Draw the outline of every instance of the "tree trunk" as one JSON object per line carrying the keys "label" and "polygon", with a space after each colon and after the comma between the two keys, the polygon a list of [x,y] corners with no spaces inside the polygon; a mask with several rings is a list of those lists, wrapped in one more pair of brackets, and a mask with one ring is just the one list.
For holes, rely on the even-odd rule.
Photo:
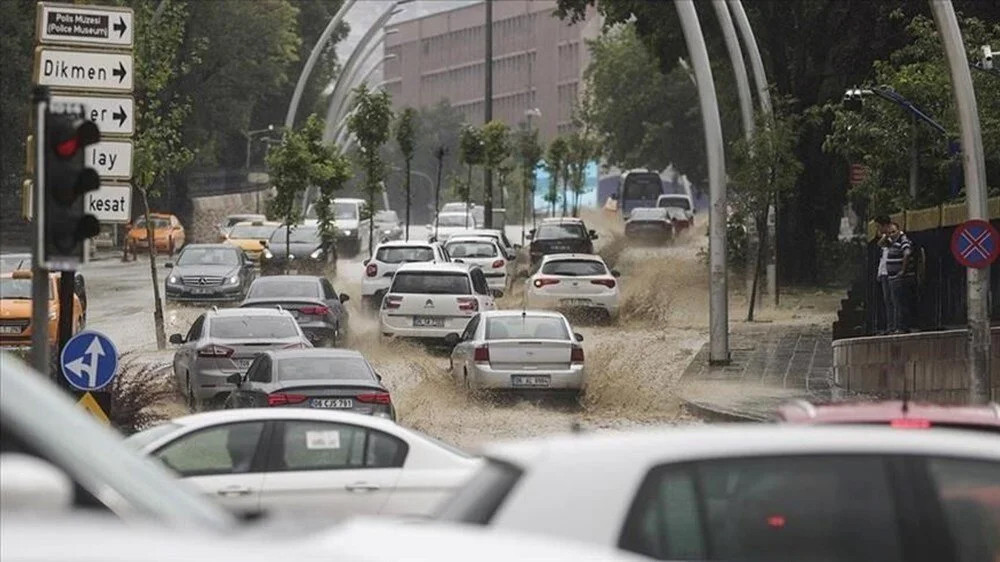
{"label": "tree trunk", "polygon": [[467,183],[465,187],[465,197],[464,199],[466,216],[465,217],[466,224],[465,225],[468,229],[468,218],[470,213],[471,205],[471,194],[472,168],[473,168],[471,164],[468,164],[468,170]]}
{"label": "tree trunk", "polygon": [[290,234],[291,226],[286,218],[286,225],[285,223],[286,232],[285,265],[284,270],[284,274],[288,275],[289,273],[291,257],[290,250]]}
{"label": "tree trunk", "polygon": [[151,220],[147,191],[140,188],[144,207],[144,213],[147,231],[147,242],[150,261],[150,268],[154,299],[154,324],[157,344],[157,348],[162,351],[166,346],[166,338],[164,324],[164,317],[162,304],[160,296],[156,264],[156,254],[154,230]]}
{"label": "tree trunk", "polygon": [[436,155],[438,162],[437,175],[435,187],[435,207],[433,216],[434,226],[434,236],[436,241],[438,230],[438,216],[440,209],[440,192],[442,175],[443,161],[443,150],[439,149]]}
{"label": "tree trunk", "polygon": [[563,181],[562,204],[562,215],[564,218],[567,214],[568,198],[568,182],[565,177]]}
{"label": "tree trunk", "polygon": [[411,206],[411,159],[408,157],[405,161],[406,176],[405,195],[406,199],[405,222],[405,240],[409,241],[410,218]]}
{"label": "tree trunk", "polygon": [[754,314],[759,282],[767,250],[767,230],[766,232],[769,206],[769,202],[766,203],[762,214],[758,216],[757,222],[758,238],[758,248],[748,308],[747,321],[751,323],[754,319]]}

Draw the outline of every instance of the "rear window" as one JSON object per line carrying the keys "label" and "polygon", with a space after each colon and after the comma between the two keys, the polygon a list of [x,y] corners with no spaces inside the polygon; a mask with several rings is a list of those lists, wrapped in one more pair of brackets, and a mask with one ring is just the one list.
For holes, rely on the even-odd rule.
{"label": "rear window", "polygon": [[390,247],[383,246],[379,248],[376,254],[375,259],[380,262],[390,264],[426,262],[434,261],[434,252],[432,248],[427,246],[415,247],[404,246]]}
{"label": "rear window", "polygon": [[484,258],[495,257],[498,253],[494,244],[487,242],[455,242],[447,244],[447,248],[450,255],[454,258]]}
{"label": "rear window", "polygon": [[686,210],[690,210],[691,206],[688,198],[683,196],[669,196],[665,197],[661,197],[658,202],[658,207],[677,207]]}
{"label": "rear window", "polygon": [[590,260],[561,260],[559,261],[551,261],[544,264],[541,273],[553,275],[572,276],[586,276],[603,275],[607,273],[607,267],[601,262]]}
{"label": "rear window", "polygon": [[490,460],[441,506],[434,518],[439,520],[481,525],[487,525],[520,479],[524,472],[512,465]]}
{"label": "rear window", "polygon": [[475,226],[476,222],[474,217],[470,215],[445,215],[443,214],[439,216],[438,222],[438,226],[444,227]]}
{"label": "rear window", "polygon": [[663,220],[667,219],[667,208],[637,208],[632,210],[629,216],[630,220]]}
{"label": "rear window", "polygon": [[374,220],[376,222],[386,222],[399,223],[399,218],[395,211],[379,211],[375,213]]}
{"label": "rear window", "polygon": [[284,358],[277,361],[278,380],[285,382],[289,381],[322,379],[327,380],[375,380],[369,365],[362,359],[358,357],[324,357],[308,357]]}
{"label": "rear window", "polygon": [[236,225],[230,232],[230,238],[235,239],[253,239],[264,240],[268,239],[277,227],[273,225]]}
{"label": "rear window", "polygon": [[293,319],[283,316],[248,316],[216,317],[211,320],[209,333],[211,337],[223,339],[243,339],[258,338],[269,339],[290,338],[298,336],[297,325]]}
{"label": "rear window", "polygon": [[408,294],[456,294],[463,295],[472,294],[468,274],[459,273],[405,272],[395,274],[390,292]]}
{"label": "rear window", "polygon": [[277,276],[274,281],[270,280],[259,280],[253,283],[247,295],[247,299],[266,298],[321,298],[320,284],[316,281],[310,280],[291,281]]}
{"label": "rear window", "polygon": [[584,227],[579,224],[550,224],[548,225],[543,225],[539,227],[534,238],[537,240],[544,239],[578,239],[587,238],[587,233]]}
{"label": "rear window", "polygon": [[492,317],[487,320],[485,338],[489,340],[530,339],[543,339],[566,340],[570,339],[565,323],[561,318],[555,317],[533,316],[507,316],[503,317]]}
{"label": "rear window", "polygon": [[[32,297],[32,281],[30,278],[26,279],[0,278],[0,299],[25,299],[30,300]],[[50,295],[50,299],[55,296]]]}

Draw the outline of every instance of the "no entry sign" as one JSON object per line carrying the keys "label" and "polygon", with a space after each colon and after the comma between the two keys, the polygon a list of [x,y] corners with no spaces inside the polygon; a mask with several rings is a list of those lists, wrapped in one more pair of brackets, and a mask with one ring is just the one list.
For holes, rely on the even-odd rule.
{"label": "no entry sign", "polygon": [[987,267],[995,261],[1000,253],[1000,233],[987,221],[976,219],[965,222],[956,227],[951,240],[951,251],[957,261],[964,266],[979,269]]}

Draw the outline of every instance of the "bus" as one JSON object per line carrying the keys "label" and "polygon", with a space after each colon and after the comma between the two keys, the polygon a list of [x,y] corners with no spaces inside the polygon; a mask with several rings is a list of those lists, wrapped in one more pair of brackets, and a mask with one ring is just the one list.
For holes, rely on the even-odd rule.
{"label": "bus", "polygon": [[664,183],[659,173],[646,169],[641,170],[631,170],[624,173],[620,179],[618,199],[618,208],[623,217],[627,217],[632,209],[639,207],[656,207],[658,197],[665,193]]}

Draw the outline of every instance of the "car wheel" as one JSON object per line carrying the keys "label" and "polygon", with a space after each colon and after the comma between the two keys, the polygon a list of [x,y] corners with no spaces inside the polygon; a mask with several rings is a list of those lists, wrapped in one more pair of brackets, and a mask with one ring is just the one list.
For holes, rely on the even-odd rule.
{"label": "car wheel", "polygon": [[168,244],[167,248],[169,256],[173,256],[175,251],[175,247],[173,238],[169,238],[168,240]]}
{"label": "car wheel", "polygon": [[472,391],[472,387],[469,379],[469,375],[467,369],[463,368],[463,372],[464,386],[467,390],[471,392]]}
{"label": "car wheel", "polygon": [[185,381],[186,390],[187,388],[185,399],[186,404],[191,411],[195,413],[198,409],[197,401],[193,393],[193,389],[191,386],[190,375],[187,373]]}

